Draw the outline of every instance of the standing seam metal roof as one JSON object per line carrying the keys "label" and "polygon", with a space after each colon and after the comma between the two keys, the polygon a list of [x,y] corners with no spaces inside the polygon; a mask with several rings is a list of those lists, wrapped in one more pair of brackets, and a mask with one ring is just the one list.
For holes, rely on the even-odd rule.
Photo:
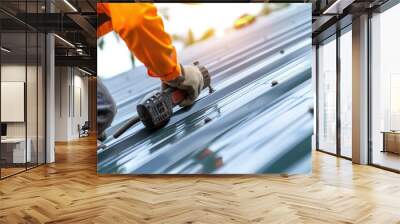
{"label": "standing seam metal roof", "polygon": [[[169,173],[173,174],[188,173],[300,173],[309,172],[311,168],[311,137],[313,129],[313,103],[311,79],[311,7],[305,4],[291,6],[264,18],[260,18],[251,26],[232,32],[224,37],[202,42],[184,50],[179,54],[181,63],[186,64],[196,60],[207,67],[212,77],[212,84],[217,91],[209,95],[205,90],[190,109],[177,108],[174,115],[166,126],[159,130],[151,132],[144,129],[143,124],[137,124],[118,139],[104,141],[104,148],[98,149],[98,172],[103,173],[122,173],[126,174],[139,173]],[[135,104],[147,94],[159,88],[159,80],[147,77],[145,68],[141,67],[104,81],[117,103],[118,113],[107,133],[112,133],[124,121],[137,112]],[[279,83],[274,86],[273,81]]]}

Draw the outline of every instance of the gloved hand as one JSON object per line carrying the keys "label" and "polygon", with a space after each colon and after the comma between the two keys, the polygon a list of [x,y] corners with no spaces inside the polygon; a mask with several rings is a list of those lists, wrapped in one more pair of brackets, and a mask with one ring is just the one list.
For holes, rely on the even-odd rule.
{"label": "gloved hand", "polygon": [[175,80],[162,82],[162,90],[163,90],[169,87],[169,86],[183,90],[186,92],[186,98],[181,102],[180,106],[184,107],[192,105],[195,100],[199,95],[201,91],[203,88],[204,83],[203,76],[201,72],[197,66],[190,65],[186,66],[181,66],[181,75],[177,78]]}

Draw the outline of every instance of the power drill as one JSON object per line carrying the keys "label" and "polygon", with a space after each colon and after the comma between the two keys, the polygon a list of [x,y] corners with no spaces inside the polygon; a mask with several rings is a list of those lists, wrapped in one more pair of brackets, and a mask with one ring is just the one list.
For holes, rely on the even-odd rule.
{"label": "power drill", "polygon": [[[112,137],[117,138],[121,135],[131,127],[140,121],[144,124],[146,128],[153,130],[162,127],[167,124],[170,118],[173,114],[173,108],[181,103],[186,97],[186,93],[182,90],[170,87],[160,92],[158,92],[151,96],[143,100],[137,106],[137,111],[138,115],[131,118],[114,133]],[[204,66],[200,65],[198,61],[195,61],[193,64],[198,67],[200,71],[203,76],[203,83],[204,81],[203,89],[209,87],[209,93],[212,93],[214,91],[211,86],[211,79],[210,75],[208,71]]]}

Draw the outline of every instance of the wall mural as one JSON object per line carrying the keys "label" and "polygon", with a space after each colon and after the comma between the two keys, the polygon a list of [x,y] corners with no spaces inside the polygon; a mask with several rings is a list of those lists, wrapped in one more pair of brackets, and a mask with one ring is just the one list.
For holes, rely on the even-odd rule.
{"label": "wall mural", "polygon": [[[311,172],[311,137],[313,133],[313,99],[311,75],[311,4],[255,3],[227,4],[164,4],[144,5],[137,3],[116,3],[105,5],[98,3],[98,91],[97,95],[98,111],[98,173],[103,174],[247,174],[280,173],[291,174]],[[124,20],[129,15],[131,21]]]}

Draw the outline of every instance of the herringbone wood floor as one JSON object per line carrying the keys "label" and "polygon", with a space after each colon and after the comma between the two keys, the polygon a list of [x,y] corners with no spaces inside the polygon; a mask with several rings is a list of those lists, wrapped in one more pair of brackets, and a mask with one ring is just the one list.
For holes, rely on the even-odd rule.
{"label": "herringbone wood floor", "polygon": [[313,156],[313,175],[286,176],[187,176],[183,177],[153,176],[97,176],[96,170],[95,138],[87,138],[81,141],[68,144],[58,144],[55,164],[40,167],[7,179],[0,181],[0,223],[178,223],[387,223],[400,223],[400,175],[371,167],[354,165],[349,161],[316,152]]}

